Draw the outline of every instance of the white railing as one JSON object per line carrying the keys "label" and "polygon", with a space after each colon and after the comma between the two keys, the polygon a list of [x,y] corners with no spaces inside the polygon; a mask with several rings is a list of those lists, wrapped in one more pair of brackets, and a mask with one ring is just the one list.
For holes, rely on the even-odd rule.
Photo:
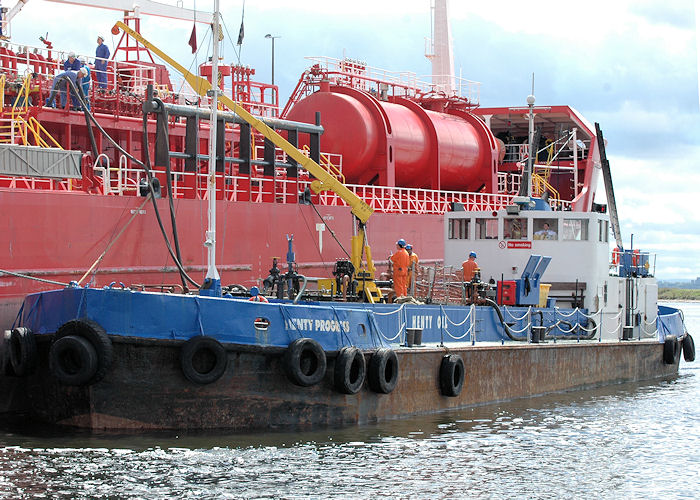
{"label": "white railing", "polygon": [[[430,190],[426,189],[346,184],[346,186],[378,212],[412,214],[441,214],[451,210],[453,202],[462,204],[467,211],[491,211],[500,209],[512,203],[513,195]],[[299,171],[299,178],[285,178],[284,169],[278,169],[278,174],[274,178],[262,176],[263,167],[253,167],[251,176],[243,175],[217,174],[217,185],[222,186],[217,193],[217,197],[230,201],[247,200],[260,203],[266,202],[288,204],[297,204],[299,193],[310,186],[311,181],[306,171]],[[132,195],[138,192],[140,180],[145,179],[145,172],[139,168],[126,168],[126,161],[120,161],[119,167],[109,168],[109,178],[105,178],[105,186],[109,186],[109,193],[116,195]],[[178,172],[173,175],[173,195],[177,198],[206,199],[207,173]],[[336,194],[330,191],[325,191],[315,196],[315,203],[326,206],[347,206],[346,202]]]}
{"label": "white railing", "polygon": [[[388,85],[405,89],[404,93],[396,93],[392,95],[406,95],[413,96],[420,93],[428,94],[436,91],[436,84],[420,77],[416,73],[407,71],[396,72],[370,66],[363,61],[345,58],[339,59],[322,56],[306,57],[306,59],[317,65],[326,72],[334,73],[334,72],[346,74],[349,79],[353,80],[355,87],[369,92],[368,82],[384,83]],[[468,99],[473,104],[478,104],[480,95],[480,83],[462,78],[451,76],[455,90],[452,96]]]}

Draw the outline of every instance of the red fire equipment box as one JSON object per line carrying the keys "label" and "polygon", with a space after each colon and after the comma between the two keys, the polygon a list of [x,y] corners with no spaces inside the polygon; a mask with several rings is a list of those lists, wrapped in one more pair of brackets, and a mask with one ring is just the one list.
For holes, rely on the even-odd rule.
{"label": "red fire equipment box", "polygon": [[516,281],[499,281],[497,289],[497,303],[500,305],[516,305]]}

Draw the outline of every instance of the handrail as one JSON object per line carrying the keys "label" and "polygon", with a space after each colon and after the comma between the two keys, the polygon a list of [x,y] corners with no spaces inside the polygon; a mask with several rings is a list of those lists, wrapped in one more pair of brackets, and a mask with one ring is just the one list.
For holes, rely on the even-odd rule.
{"label": "handrail", "polygon": [[[38,136],[42,131],[49,140],[53,143],[55,147],[59,149],[64,149],[53,137],[41,124],[35,117],[31,116],[28,121],[29,125],[33,125],[32,130]],[[45,140],[41,139],[44,146],[42,147],[52,147]]]}
{"label": "handrail", "polygon": [[[237,114],[267,139],[280,148],[303,168],[311,173],[317,179],[311,183],[311,188],[316,194],[329,190],[339,195],[350,207],[352,212],[362,223],[366,222],[374,211],[370,206],[341,183],[312,159],[306,156],[298,149],[283,138],[280,134],[252,115],[240,105],[226,95],[221,94],[217,97],[232,111]],[[207,95],[212,89],[212,85],[205,79],[193,74],[143,37],[143,36],[120,21],[113,26],[112,31],[118,33],[120,29],[131,36],[180,72],[193,89],[201,96]]]}
{"label": "handrail", "polygon": [[[344,175],[340,169],[331,161],[329,156],[324,153],[320,153],[321,158],[323,161],[320,165],[326,167],[327,171],[333,174],[344,184],[347,182]],[[303,148],[306,153],[310,152],[310,149],[308,145],[304,145]]]}

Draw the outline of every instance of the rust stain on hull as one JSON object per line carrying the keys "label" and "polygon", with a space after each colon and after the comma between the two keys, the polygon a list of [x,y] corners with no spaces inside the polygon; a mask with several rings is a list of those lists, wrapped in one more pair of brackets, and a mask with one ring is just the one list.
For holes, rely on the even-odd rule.
{"label": "rust stain on hull", "polygon": [[376,394],[365,384],[357,395],[340,394],[333,386],[334,358],[329,358],[325,378],[314,387],[297,387],[285,377],[280,349],[228,350],[228,367],[222,378],[212,384],[201,386],[187,381],[180,368],[180,343],[151,343],[147,344],[114,342],[114,362],[103,381],[89,387],[68,387],[59,385],[48,371],[48,344],[40,345],[40,368],[30,378],[0,377],[0,395],[15,395],[0,412],[17,411],[46,422],[93,429],[136,430],[174,429],[225,429],[240,431],[360,424],[405,416],[573,389],[582,389],[608,384],[652,379],[677,375],[678,364],[663,364],[663,344],[646,342],[487,346],[450,348],[448,353],[461,355],[467,372],[462,393],[456,397],[441,396],[439,380],[440,363],[447,349],[429,347],[396,350],[400,365],[398,385],[391,394]]}

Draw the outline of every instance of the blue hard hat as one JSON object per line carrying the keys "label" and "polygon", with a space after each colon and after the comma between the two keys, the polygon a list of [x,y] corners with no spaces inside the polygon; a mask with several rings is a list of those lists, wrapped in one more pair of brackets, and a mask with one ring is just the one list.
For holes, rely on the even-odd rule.
{"label": "blue hard hat", "polygon": [[473,257],[476,258],[477,256],[476,252],[472,251],[469,253],[469,257]]}
{"label": "blue hard hat", "polygon": [[258,295],[259,295],[260,292],[258,287],[256,286],[254,286],[250,288],[250,295],[254,297]]}
{"label": "blue hard hat", "polygon": [[408,250],[412,250],[412,245],[410,244],[406,244],[405,247]]}
{"label": "blue hard hat", "polygon": [[405,247],[406,245],[406,241],[404,239],[400,239],[397,241],[397,245],[399,245],[401,247]]}

